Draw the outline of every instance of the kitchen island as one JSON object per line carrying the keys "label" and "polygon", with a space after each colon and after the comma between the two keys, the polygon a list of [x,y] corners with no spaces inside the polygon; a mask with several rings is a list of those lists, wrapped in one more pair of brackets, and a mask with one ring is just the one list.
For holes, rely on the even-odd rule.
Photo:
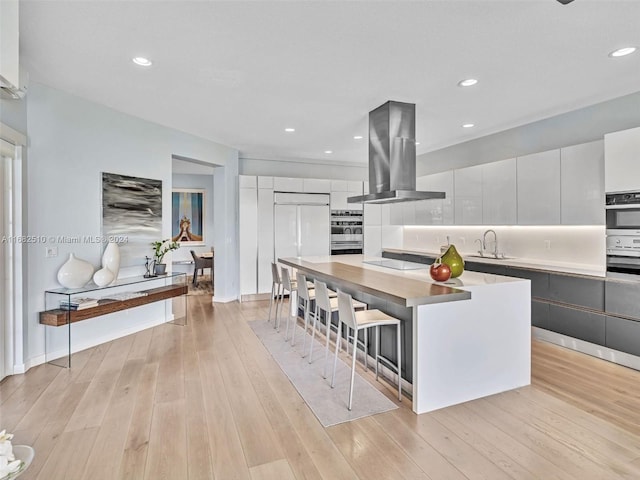
{"label": "kitchen island", "polygon": [[[295,268],[306,274],[308,278],[326,282],[331,288],[345,291],[355,298],[402,320],[403,368],[404,389],[412,392],[414,413],[423,413],[530,384],[530,345],[531,339],[530,280],[473,272],[464,272],[462,276],[445,283],[434,282],[429,275],[428,266],[404,262],[394,262],[387,259],[369,259],[359,255],[342,255],[338,256],[282,258],[278,259],[281,264]],[[394,331],[385,331],[381,343],[382,355],[396,359]]]}

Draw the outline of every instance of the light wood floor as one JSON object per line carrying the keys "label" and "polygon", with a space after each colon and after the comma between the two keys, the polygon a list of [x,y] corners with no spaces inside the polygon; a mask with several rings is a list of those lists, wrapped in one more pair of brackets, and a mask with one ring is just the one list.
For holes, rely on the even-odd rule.
{"label": "light wood floor", "polygon": [[[70,371],[46,364],[32,369],[25,375],[12,376],[0,383],[0,427],[15,432],[14,444],[32,444],[37,452],[33,466],[22,478],[47,480],[184,479],[404,479],[640,479],[640,372],[534,340],[532,386],[423,415],[413,415],[407,399],[394,411],[324,429],[249,328],[247,321],[266,318],[265,302],[211,306],[209,296],[190,297],[191,319],[187,328],[167,324],[76,354]],[[394,399],[392,388],[378,382],[376,386]]]}

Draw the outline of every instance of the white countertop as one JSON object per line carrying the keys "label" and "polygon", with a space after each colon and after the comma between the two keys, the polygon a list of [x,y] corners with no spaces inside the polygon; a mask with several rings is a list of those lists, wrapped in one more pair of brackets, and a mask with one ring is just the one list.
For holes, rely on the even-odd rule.
{"label": "white countertop", "polygon": [[[470,262],[485,263],[495,265],[501,265],[556,272],[601,277],[605,277],[606,273],[603,269],[594,265],[562,262],[555,262],[535,259],[521,258],[494,259],[487,257],[477,257],[462,253],[460,253],[464,260]],[[403,253],[432,256],[437,257],[440,253],[425,250],[415,249],[407,250],[409,249],[383,248],[383,250],[392,253]]]}

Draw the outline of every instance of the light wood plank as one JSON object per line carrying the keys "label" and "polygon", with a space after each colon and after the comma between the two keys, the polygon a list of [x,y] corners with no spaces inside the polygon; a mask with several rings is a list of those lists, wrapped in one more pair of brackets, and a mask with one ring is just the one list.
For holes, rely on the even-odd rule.
{"label": "light wood plank", "polygon": [[295,480],[296,478],[287,461],[283,459],[253,467],[250,470],[251,480],[272,480],[276,479],[281,480]]}
{"label": "light wood plank", "polygon": [[149,446],[144,478],[145,480],[174,479],[188,478],[186,434],[185,409],[186,405],[184,399],[169,402],[157,403],[154,407]]}

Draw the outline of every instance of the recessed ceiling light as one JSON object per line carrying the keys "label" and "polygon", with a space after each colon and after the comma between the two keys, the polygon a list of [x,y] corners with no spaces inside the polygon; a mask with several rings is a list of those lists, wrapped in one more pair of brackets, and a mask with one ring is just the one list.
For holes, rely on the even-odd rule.
{"label": "recessed ceiling light", "polygon": [[334,152],[331,150],[325,150],[324,153],[327,154],[331,154]]}
{"label": "recessed ceiling light", "polygon": [[467,123],[462,125],[463,128],[471,128],[475,126],[475,124],[471,123]]}
{"label": "recessed ceiling light", "polygon": [[478,83],[478,81],[477,79],[469,78],[470,79],[465,79],[458,82],[458,86],[465,87],[473,86],[474,85]]}
{"label": "recessed ceiling light", "polygon": [[134,63],[138,65],[147,67],[152,65],[152,61],[144,57],[134,57],[132,60]]}
{"label": "recessed ceiling light", "polygon": [[292,133],[290,132],[295,132],[295,128],[291,128],[290,127],[283,129],[286,131],[284,132]]}
{"label": "recessed ceiling light", "polygon": [[610,57],[620,57],[628,55],[633,53],[638,49],[635,47],[624,47],[611,52],[609,54]]}
{"label": "recessed ceiling light", "polygon": [[420,145],[420,142],[415,142],[415,145]]}
{"label": "recessed ceiling light", "polygon": [[363,138],[363,136],[357,135],[353,137],[355,140],[359,140]]}

